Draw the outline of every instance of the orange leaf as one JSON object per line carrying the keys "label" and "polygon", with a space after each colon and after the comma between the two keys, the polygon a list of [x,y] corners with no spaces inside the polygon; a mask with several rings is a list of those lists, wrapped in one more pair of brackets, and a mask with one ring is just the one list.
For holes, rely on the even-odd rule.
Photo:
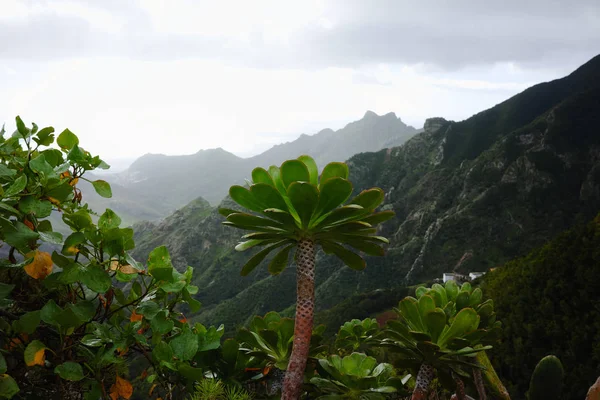
{"label": "orange leaf", "polygon": [[125,349],[117,348],[117,352],[119,356],[122,356],[128,352],[128,347],[123,348]]}
{"label": "orange leaf", "polygon": [[153,392],[157,385],[156,383],[154,384],[153,384],[149,390],[148,395],[151,396]]}
{"label": "orange leaf", "polygon": [[79,178],[75,178],[73,179],[69,182],[70,187],[71,186],[75,186],[78,182]]}
{"label": "orange leaf", "polygon": [[141,335],[142,334],[145,332],[145,328],[143,327],[141,328],[136,332]]}
{"label": "orange leaf", "polygon": [[134,310],[130,316],[130,322],[142,321],[141,320],[143,319],[143,315],[137,314]]}
{"label": "orange leaf", "polygon": [[23,221],[26,226],[31,230],[33,231],[35,230],[34,226],[32,222],[28,220],[25,220]]}
{"label": "orange leaf", "polygon": [[26,257],[30,258],[33,257],[33,261],[31,263],[24,267],[25,272],[30,276],[35,279],[43,279],[47,277],[52,271],[53,267],[53,263],[50,254],[46,252],[42,252],[38,250],[34,250],[36,251],[28,253]]}
{"label": "orange leaf", "polygon": [[146,378],[148,375],[147,369],[144,369],[141,374],[140,379],[142,379],[142,380]]}
{"label": "orange leaf", "polygon": [[118,376],[117,375],[115,384],[112,385],[110,389],[110,397],[114,400],[118,400],[119,396],[129,400],[132,395],[133,388],[130,382]]}

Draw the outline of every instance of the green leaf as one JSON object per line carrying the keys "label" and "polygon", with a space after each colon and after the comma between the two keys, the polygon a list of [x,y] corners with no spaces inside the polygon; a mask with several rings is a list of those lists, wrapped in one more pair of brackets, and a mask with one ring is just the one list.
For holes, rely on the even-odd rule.
{"label": "green leaf", "polygon": [[47,162],[44,154],[40,154],[39,156],[31,160],[29,164],[30,168],[35,172],[43,175],[47,178],[52,177],[58,177],[54,170],[54,168]]}
{"label": "green leaf", "polygon": [[361,251],[368,255],[373,256],[384,256],[385,253],[383,248],[376,244],[372,242],[364,240],[360,240],[362,239],[358,235],[356,239],[352,239],[348,238],[344,240],[344,242],[357,250]]}
{"label": "green leaf", "polygon": [[40,231],[38,229],[39,236],[42,241],[53,244],[62,244],[63,242],[63,238],[61,233],[52,231],[48,232]]}
{"label": "green leaf", "polygon": [[15,197],[15,196],[23,191],[27,185],[27,179],[26,175],[21,175],[5,190],[3,196],[4,198],[8,198]]}
{"label": "green leaf", "polygon": [[199,332],[198,337],[198,351],[207,351],[216,349],[220,347],[221,336],[222,337],[224,333],[224,327],[222,324],[218,329],[213,326],[203,332]]}
{"label": "green leaf", "polygon": [[0,218],[0,226],[4,232],[4,241],[8,244],[18,249],[25,249],[39,238],[39,234],[28,227],[24,224],[18,221],[14,221],[14,225],[8,221]]}
{"label": "green leaf", "polygon": [[40,200],[32,196],[26,196],[21,199],[19,203],[19,208],[21,212],[28,214],[32,214],[38,218],[43,218],[47,217],[51,214],[52,208],[52,204],[48,201],[44,200]]}
{"label": "green leaf", "polygon": [[277,275],[281,273],[286,267],[288,263],[289,254],[291,249],[295,246],[295,244],[291,244],[278,252],[271,261],[268,266],[268,270],[271,275]]}
{"label": "green leaf", "polygon": [[161,246],[156,248],[150,253],[148,261],[148,270],[149,274],[158,280],[162,280],[170,282],[174,281],[173,280],[173,268],[168,250],[165,246]]}
{"label": "green leaf", "polygon": [[408,325],[411,330],[421,332],[425,332],[426,330],[421,317],[418,307],[418,301],[412,297],[405,297],[399,304],[399,310],[402,316],[406,321]]}
{"label": "green leaf", "polygon": [[82,323],[90,321],[94,317],[96,313],[96,305],[91,301],[80,301],[72,305],[68,305],[68,306]]}
{"label": "green leaf", "polygon": [[94,225],[87,209],[80,209],[73,213],[64,213],[62,218],[65,223],[75,231],[79,231],[84,230]]}
{"label": "green leaf", "polygon": [[16,173],[16,171],[6,166],[5,164],[1,163],[0,164],[0,178],[11,177],[15,175]]}
{"label": "green leaf", "polygon": [[241,276],[246,276],[259,265],[270,252],[279,247],[287,243],[287,240],[283,240],[276,243],[262,250],[253,256],[243,267],[241,271]]}
{"label": "green leaf", "polygon": [[261,183],[263,183],[269,185],[274,186],[274,182],[269,174],[264,168],[258,167],[259,168],[255,168],[252,172],[252,180],[254,184]]}
{"label": "green leaf", "polygon": [[40,362],[43,362],[43,357],[40,357],[40,352],[43,352],[47,348],[41,341],[37,340],[33,340],[33,341],[29,343],[24,352],[24,360],[27,366],[39,365]]}
{"label": "green leaf", "polygon": [[313,213],[317,205],[319,198],[319,193],[317,187],[307,182],[294,182],[288,186],[288,196],[301,221],[304,228],[308,227]]}
{"label": "green leaf", "polygon": [[101,216],[98,221],[98,228],[102,230],[107,230],[120,227],[121,222],[121,218],[115,213],[111,209],[107,209]]}
{"label": "green leaf", "polygon": [[177,371],[178,371],[180,375],[187,379],[191,381],[200,381],[205,379],[204,372],[202,368],[196,368],[191,366],[187,364],[180,364]]}
{"label": "green leaf", "polygon": [[69,129],[66,129],[58,136],[57,140],[57,144],[64,150],[70,150],[75,146],[79,144],[79,140],[76,135],[72,133]]}
{"label": "green leaf", "polygon": [[283,182],[281,174],[281,170],[276,166],[270,166],[269,169],[269,173],[271,176],[273,180],[274,184],[276,188],[282,195],[286,195],[286,188]]}
{"label": "green leaf", "polygon": [[18,393],[20,390],[15,380],[10,376],[3,373],[0,377],[0,396],[7,399],[11,399],[14,395]]}
{"label": "green leaf", "polygon": [[137,313],[143,315],[146,319],[151,320],[156,316],[161,309],[160,308],[158,304],[152,301],[145,301],[140,303],[136,310]]}
{"label": "green leaf", "polygon": [[383,202],[384,198],[384,193],[382,189],[378,188],[371,188],[363,191],[350,202],[352,204],[357,204],[361,206],[367,210],[373,210],[379,206]]}
{"label": "green leaf", "polygon": [[[436,343],[446,324],[446,315],[444,311],[440,308],[434,308],[436,309],[426,312],[423,318],[423,322],[427,327],[428,331],[432,338],[432,342]],[[425,297],[430,297],[428,296],[422,296]]]}
{"label": "green leaf", "polygon": [[8,284],[2,283],[0,282],[0,300],[2,300],[6,298],[14,288],[16,286],[12,284]]}
{"label": "green leaf", "polygon": [[17,130],[24,138],[28,136],[30,132],[30,131],[25,125],[20,116],[17,116],[16,118],[16,122]]}
{"label": "green leaf", "polygon": [[160,341],[152,350],[152,356],[154,360],[160,363],[162,361],[171,362],[173,359],[173,351],[170,345],[164,341]]}
{"label": "green leaf", "polygon": [[301,161],[306,165],[309,173],[309,182],[317,187],[318,183],[318,168],[316,163],[314,159],[311,157],[307,155],[303,155],[297,158]]}
{"label": "green leaf", "polygon": [[97,293],[103,293],[107,292],[110,288],[112,284],[111,279],[107,272],[103,268],[96,264],[90,264],[85,268],[85,272],[82,274],[81,279],[82,283],[86,285],[89,289]]}
{"label": "green leaf", "polygon": [[372,214],[362,219],[361,220],[361,221],[366,222],[374,226],[386,221],[394,217],[395,217],[395,212],[390,210],[385,210],[387,211],[384,211]]}
{"label": "green leaf", "polygon": [[308,169],[306,165],[302,161],[298,160],[287,160],[282,164],[280,169],[282,181],[287,190],[291,184],[295,182],[303,182],[310,183],[310,177]]}
{"label": "green leaf", "polygon": [[253,211],[260,212],[265,208],[255,197],[249,190],[241,186],[235,185],[230,187],[229,194],[232,199],[241,206]]}
{"label": "green leaf", "polygon": [[81,381],[84,377],[83,370],[80,364],[74,362],[68,361],[64,363],[57,366],[53,371],[57,374],[63,379],[71,381]]}
{"label": "green leaf", "polygon": [[473,308],[464,308],[455,316],[454,320],[448,329],[443,332],[438,341],[439,347],[444,347],[451,339],[458,338],[471,331],[476,329],[479,321],[479,317]]}
{"label": "green leaf", "polygon": [[347,164],[340,162],[333,162],[326,165],[321,174],[319,185],[321,188],[326,181],[330,179],[335,177],[339,177],[344,179],[348,179],[349,172]]}
{"label": "green leaf", "polygon": [[357,254],[351,251],[336,243],[331,242],[327,241],[323,241],[322,244],[323,250],[328,254],[334,254],[343,261],[345,265],[346,265],[352,269],[360,271],[366,267],[366,263],[364,259]]}
{"label": "green leaf", "polygon": [[320,190],[318,203],[312,219],[315,220],[321,216],[330,212],[334,209],[341,205],[348,199],[352,192],[353,188],[352,184],[347,180],[339,177],[335,177],[328,180],[320,186]]}
{"label": "green leaf", "polygon": [[191,360],[197,352],[198,348],[198,340],[195,334],[188,330],[175,337],[170,343],[170,345],[173,350],[174,355],[180,360],[183,361]]}
{"label": "green leaf", "polygon": [[[4,211],[19,217],[22,215],[17,209],[1,201],[0,202],[0,211]],[[1,187],[0,190],[1,191]]]}
{"label": "green leaf", "polygon": [[53,143],[54,139],[54,135],[51,134],[55,131],[53,127],[46,127],[42,129],[37,133],[37,139],[34,139],[39,145],[44,146],[48,146]]}
{"label": "green leaf", "polygon": [[59,321],[59,317],[63,310],[53,301],[55,300],[49,300],[42,308],[40,311],[41,320],[50,325],[58,326],[60,325]]}
{"label": "green leaf", "polygon": [[17,332],[22,333],[33,334],[39,325],[40,323],[40,313],[41,315],[40,309],[36,311],[28,312],[21,316],[18,320],[13,323],[13,329]]}
{"label": "green leaf", "polygon": [[288,206],[283,197],[281,193],[271,185],[263,183],[258,183],[250,186],[250,191],[256,200],[260,203],[263,210],[269,208],[274,208],[282,210],[288,210]]}
{"label": "green leaf", "polygon": [[92,182],[92,184],[97,193],[102,197],[107,198],[111,198],[112,196],[112,191],[109,183],[103,180],[97,180]]}
{"label": "green leaf", "polygon": [[445,289],[449,300],[454,302],[456,301],[459,290],[457,283],[453,280],[448,280],[445,284]]}
{"label": "green leaf", "polygon": [[197,300],[191,297],[191,293],[189,291],[190,286],[187,286],[189,287],[183,289],[182,293],[182,297],[185,302],[187,302],[192,312],[195,313],[200,309],[201,305],[200,301]]}
{"label": "green leaf", "polygon": [[227,216],[227,221],[231,222],[239,226],[247,227],[247,229],[252,229],[252,227],[270,227],[278,229],[282,227],[279,223],[266,218],[258,217],[250,214],[242,213],[234,213]]}
{"label": "green leaf", "polygon": [[156,314],[156,315],[151,321],[151,328],[153,332],[158,334],[163,335],[171,331],[174,326],[174,321],[167,317],[167,311],[163,310]]}

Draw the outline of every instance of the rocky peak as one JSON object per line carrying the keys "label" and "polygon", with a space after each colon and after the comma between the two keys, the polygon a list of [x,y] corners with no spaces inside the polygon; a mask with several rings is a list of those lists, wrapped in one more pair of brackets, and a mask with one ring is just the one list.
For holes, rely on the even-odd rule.
{"label": "rocky peak", "polygon": [[428,132],[429,133],[434,133],[437,131],[448,122],[448,121],[441,117],[433,117],[435,118],[430,118],[425,121],[424,127],[424,131]]}

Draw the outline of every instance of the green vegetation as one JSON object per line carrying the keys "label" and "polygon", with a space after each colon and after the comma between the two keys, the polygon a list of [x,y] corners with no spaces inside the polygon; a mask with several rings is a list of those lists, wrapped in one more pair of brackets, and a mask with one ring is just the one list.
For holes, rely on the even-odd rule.
{"label": "green vegetation", "polygon": [[291,250],[295,250],[295,261],[297,269],[297,293],[294,338],[282,394],[283,399],[297,399],[300,395],[304,372],[309,354],[315,307],[315,252],[319,245],[326,254],[334,255],[353,270],[363,270],[366,266],[365,259],[354,251],[373,256],[384,256],[383,244],[389,243],[387,239],[378,235],[375,226],[395,216],[393,211],[374,212],[384,199],[384,192],[378,188],[365,190],[345,204],[353,192],[353,185],[348,179],[349,170],[347,164],[336,162],[327,164],[320,175],[316,162],[309,156],[305,155],[293,160],[285,161],[280,167],[271,166],[268,171],[259,167],[252,171],[252,183],[248,189],[241,186],[231,186],[229,193],[232,199],[242,207],[254,213],[250,214],[223,207],[218,211],[227,218],[225,225],[250,231],[236,247],[239,252],[256,247],[265,247],[242,266],[241,274],[245,276],[253,270],[273,251],[278,250],[267,267],[270,275],[279,275],[287,266]]}
{"label": "green vegetation", "polygon": [[561,399],[584,399],[588,387],[600,376],[600,312],[598,308],[600,295],[600,218],[596,218],[593,222],[565,233],[541,248],[520,259],[511,262],[487,274],[482,284],[487,294],[493,299],[498,318],[503,321],[505,334],[492,353],[496,369],[516,398],[517,394],[526,392],[529,386],[529,379],[538,361],[549,353],[559,358],[564,366],[565,376]]}
{"label": "green vegetation", "polygon": [[561,398],[562,387],[563,385],[564,371],[561,362],[557,357],[551,355],[543,358],[537,365],[532,375],[528,393],[527,394],[528,400],[557,400]]}

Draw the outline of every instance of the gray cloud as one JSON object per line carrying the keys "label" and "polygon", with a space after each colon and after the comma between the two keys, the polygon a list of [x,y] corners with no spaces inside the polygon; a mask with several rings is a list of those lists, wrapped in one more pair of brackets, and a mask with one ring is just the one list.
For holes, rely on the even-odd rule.
{"label": "gray cloud", "polygon": [[87,55],[114,55],[145,59],[167,60],[193,57],[223,59],[235,64],[272,68],[289,67],[316,68],[331,66],[352,67],[375,63],[430,64],[443,69],[458,69],[465,66],[503,62],[514,62],[533,67],[551,62],[569,69],[598,53],[600,40],[600,2],[596,0],[580,0],[572,2],[541,1],[537,0],[495,2],[472,0],[410,2],[406,1],[334,1],[327,3],[326,17],[332,24],[330,29],[318,24],[305,27],[291,38],[289,46],[269,44],[262,40],[262,32],[254,32],[250,41],[236,42],[228,38],[193,35],[170,35],[154,32],[146,15],[132,1],[81,1],[127,19],[126,29],[118,35],[94,31],[85,20],[46,13],[24,21],[0,23],[0,58],[27,60],[51,59]]}

